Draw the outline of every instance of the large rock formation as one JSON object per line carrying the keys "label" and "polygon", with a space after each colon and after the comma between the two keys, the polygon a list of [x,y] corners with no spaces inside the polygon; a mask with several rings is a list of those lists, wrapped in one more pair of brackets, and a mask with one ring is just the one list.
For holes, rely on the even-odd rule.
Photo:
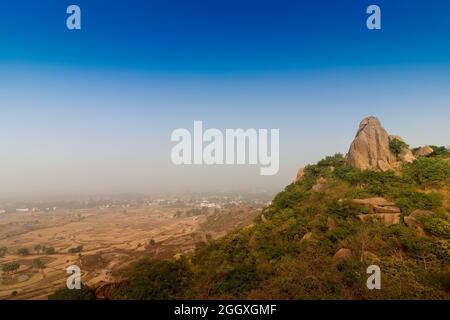
{"label": "large rock formation", "polygon": [[364,170],[369,169],[373,169],[385,171],[393,169],[392,165],[394,165],[397,161],[396,157],[390,149],[389,146],[389,135],[385,129],[381,125],[380,121],[375,117],[371,116],[364,119],[361,122],[355,138],[351,145],[347,156],[349,165]]}
{"label": "large rock formation", "polygon": [[433,153],[435,151],[429,146],[424,146],[417,149],[414,154],[417,156],[427,156]]}

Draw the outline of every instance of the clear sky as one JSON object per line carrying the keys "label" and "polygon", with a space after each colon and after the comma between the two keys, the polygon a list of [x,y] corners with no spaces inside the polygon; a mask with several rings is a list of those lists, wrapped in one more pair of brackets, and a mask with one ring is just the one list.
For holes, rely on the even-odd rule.
{"label": "clear sky", "polygon": [[[412,146],[427,144],[449,145],[450,139],[450,2],[437,0],[395,1],[314,0],[300,1],[171,0],[127,1],[74,0],[0,1],[0,195],[9,195],[129,192],[239,190],[278,190],[290,182],[299,167],[336,152],[346,152],[361,119],[368,115],[377,115],[390,133],[401,135]],[[192,130],[193,120],[203,120],[205,127],[224,128],[280,128],[280,172],[274,176],[259,176],[259,166],[175,166],[170,162],[171,132],[180,127]],[[69,4],[79,4],[82,12],[82,31],[69,31],[66,27],[66,9]],[[382,30],[370,31],[366,28],[366,7],[371,4],[380,5],[382,14]]]}

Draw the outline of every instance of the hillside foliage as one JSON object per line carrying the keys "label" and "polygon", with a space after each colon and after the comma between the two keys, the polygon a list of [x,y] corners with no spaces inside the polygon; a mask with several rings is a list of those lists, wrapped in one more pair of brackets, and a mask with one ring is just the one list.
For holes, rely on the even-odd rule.
{"label": "hillside foliage", "polygon": [[[337,299],[450,299],[450,222],[448,216],[450,196],[450,159],[442,150],[431,156],[420,158],[410,164],[404,164],[401,172],[362,171],[348,166],[343,155],[337,154],[305,168],[305,174],[300,181],[288,185],[256,219],[252,226],[235,231],[220,239],[200,244],[193,253],[177,261],[144,260],[137,263],[129,282],[115,295],[117,299]],[[418,218],[417,226],[407,226],[403,220],[399,224],[388,226],[376,221],[361,222],[356,216],[364,212],[353,203],[351,199],[381,196],[395,203],[401,210],[402,219],[417,209],[432,210],[435,214]],[[367,290],[367,267],[375,263],[381,268],[382,290]],[[350,249],[353,255],[350,259],[336,263],[333,257],[340,248]],[[319,178],[326,179],[326,188],[324,192],[313,192],[312,188]]]}

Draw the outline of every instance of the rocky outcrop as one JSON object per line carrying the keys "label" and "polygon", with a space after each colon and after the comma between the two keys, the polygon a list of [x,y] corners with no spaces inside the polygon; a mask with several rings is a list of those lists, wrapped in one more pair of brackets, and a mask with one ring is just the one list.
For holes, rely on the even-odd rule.
{"label": "rocky outcrop", "polygon": [[379,261],[380,260],[378,256],[371,252],[366,250],[364,250],[361,255],[361,260],[366,263],[374,263]]}
{"label": "rocky outcrop", "polygon": [[326,190],[327,184],[326,184],[327,182],[325,178],[321,177],[317,179],[316,184],[313,185],[311,190],[314,192],[322,193],[323,192]]}
{"label": "rocky outcrop", "polygon": [[363,223],[372,219],[376,219],[383,222],[387,226],[400,223],[400,208],[396,207],[394,203],[387,200],[381,197],[373,197],[375,198],[357,199],[353,199],[352,202],[360,206],[362,214],[357,216]]}
{"label": "rocky outcrop", "polygon": [[330,231],[334,230],[337,226],[337,221],[331,217],[328,217],[327,220],[327,226],[329,231]]}
{"label": "rocky outcrop", "polygon": [[374,198],[358,199],[353,199],[352,201],[353,203],[358,205],[362,208],[363,208],[365,212],[362,212],[367,214],[374,213],[400,213],[400,209],[394,205],[396,204],[381,197],[372,197]]}
{"label": "rocky outcrop", "polygon": [[434,152],[434,150],[429,146],[424,146],[419,148],[413,153],[418,157],[421,156],[427,156]]}
{"label": "rocky outcrop", "polygon": [[406,216],[403,218],[406,225],[411,226],[416,226],[418,222],[417,223],[417,218],[421,217],[422,216],[428,216],[426,217],[433,215],[434,213],[433,211],[425,210],[414,210],[410,215]]}
{"label": "rocky outcrop", "polygon": [[361,123],[347,155],[347,162],[352,166],[362,170],[373,169],[385,171],[392,169],[392,165],[397,162],[396,156],[392,152],[389,147],[389,136],[386,130],[381,125],[380,121],[375,117],[371,117],[364,118]]}
{"label": "rocky outcrop", "polygon": [[413,154],[411,150],[407,148],[403,149],[399,156],[399,160],[403,162],[412,163],[416,158]]}
{"label": "rocky outcrop", "polygon": [[335,254],[333,258],[333,262],[336,263],[340,261],[350,260],[352,257],[352,253],[350,249],[344,248],[340,248]]}
{"label": "rocky outcrop", "polygon": [[305,168],[303,167],[299,169],[297,173],[296,178],[295,177],[294,182],[296,182],[301,181],[305,174]]}
{"label": "rocky outcrop", "polygon": [[308,232],[301,238],[300,243],[302,243],[308,241],[310,241],[314,239],[313,233],[312,232]]}

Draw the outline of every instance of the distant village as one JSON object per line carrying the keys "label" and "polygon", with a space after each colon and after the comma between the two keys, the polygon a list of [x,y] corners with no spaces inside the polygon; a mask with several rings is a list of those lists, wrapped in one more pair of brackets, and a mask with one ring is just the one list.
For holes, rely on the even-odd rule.
{"label": "distant village", "polygon": [[116,208],[128,209],[155,206],[170,208],[218,209],[222,209],[233,208],[243,206],[256,207],[262,207],[270,204],[270,200],[274,195],[262,193],[260,194],[254,194],[242,195],[236,194],[203,196],[199,195],[158,196],[151,197],[147,196],[111,197],[104,197],[74,200],[42,201],[18,202],[10,202],[0,203],[0,214],[13,213],[26,213],[53,212],[59,209],[86,209],[97,208],[101,210]]}

